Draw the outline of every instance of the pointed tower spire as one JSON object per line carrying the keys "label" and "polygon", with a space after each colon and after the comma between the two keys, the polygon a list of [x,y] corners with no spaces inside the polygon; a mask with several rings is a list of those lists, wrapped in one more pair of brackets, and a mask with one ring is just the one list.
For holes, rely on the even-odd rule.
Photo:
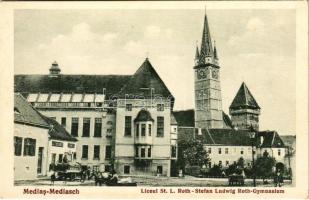
{"label": "pointed tower spire", "polygon": [[[213,57],[213,50],[210,33],[207,16],[206,12],[205,10],[204,25],[202,37],[201,49],[200,56],[200,61],[203,65],[204,64],[211,61]],[[209,58],[211,59],[206,59]]]}

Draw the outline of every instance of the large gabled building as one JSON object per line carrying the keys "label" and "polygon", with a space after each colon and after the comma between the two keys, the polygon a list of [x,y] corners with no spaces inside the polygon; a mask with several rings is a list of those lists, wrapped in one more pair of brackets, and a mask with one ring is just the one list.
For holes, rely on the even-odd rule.
{"label": "large gabled building", "polygon": [[171,168],[175,170],[175,160],[177,156],[177,124],[172,116],[174,98],[147,58],[134,74],[130,76],[120,75],[107,76],[101,75],[66,75],[60,74],[60,68],[56,62],[52,64],[49,75],[15,75],[15,91],[22,93],[33,106],[45,115],[57,121],[74,137],[78,139],[76,150],[76,160],[83,165],[91,166],[95,169],[110,170],[112,166],[118,173],[123,174],[161,175],[170,176]]}

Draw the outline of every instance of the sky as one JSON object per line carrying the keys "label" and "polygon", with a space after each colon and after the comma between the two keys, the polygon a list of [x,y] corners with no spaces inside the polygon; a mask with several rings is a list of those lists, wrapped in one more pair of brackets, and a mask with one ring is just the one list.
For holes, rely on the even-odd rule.
{"label": "sky", "polygon": [[[14,66],[15,74],[47,74],[52,62],[57,61],[63,74],[133,74],[148,56],[151,63],[176,99],[174,110],[194,109],[194,82],[193,69],[196,44],[200,45],[205,10],[201,9],[173,10],[166,9],[154,10],[16,10],[14,14]],[[261,108],[260,123],[260,130],[276,130],[281,134],[295,134],[296,96],[295,70],[296,66],[295,33],[296,24],[294,10],[256,10],[237,10],[207,10],[209,24],[212,40],[215,40],[219,58],[223,109],[226,113],[242,82],[246,84]]]}

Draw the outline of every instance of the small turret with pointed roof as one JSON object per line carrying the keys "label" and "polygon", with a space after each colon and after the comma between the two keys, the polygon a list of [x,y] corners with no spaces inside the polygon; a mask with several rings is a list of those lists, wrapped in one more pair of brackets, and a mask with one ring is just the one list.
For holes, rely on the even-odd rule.
{"label": "small turret with pointed roof", "polygon": [[260,108],[255,99],[244,82],[243,82],[229,108],[230,109],[230,113],[233,126],[238,128],[239,129],[243,129],[248,130],[251,126],[258,131],[259,127],[259,122]]}
{"label": "small turret with pointed roof", "polygon": [[218,58],[216,46],[216,42],[214,40],[214,59],[218,60]]}
{"label": "small turret with pointed roof", "polygon": [[198,44],[196,47],[195,59],[194,59],[196,67],[199,63],[199,57],[200,57],[199,53]]}
{"label": "small turret with pointed roof", "polygon": [[214,62],[217,66],[218,64],[218,59],[219,61],[218,56],[218,55],[216,47],[216,43],[214,40]]}
{"label": "small turret with pointed roof", "polygon": [[61,69],[59,67],[57,62],[55,60],[52,64],[52,65],[49,70],[50,72],[49,76],[52,77],[58,77],[60,75]]}

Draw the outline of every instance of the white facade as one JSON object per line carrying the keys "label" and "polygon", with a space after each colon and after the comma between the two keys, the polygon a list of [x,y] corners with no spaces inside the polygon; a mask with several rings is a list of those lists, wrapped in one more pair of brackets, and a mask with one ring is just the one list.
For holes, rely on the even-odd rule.
{"label": "white facade", "polygon": [[[14,153],[14,180],[28,180],[35,179],[39,176],[45,176],[47,172],[48,142],[48,128],[44,128],[35,126],[32,126],[24,124],[14,123],[14,142],[15,140],[14,148],[15,152]],[[33,140],[35,145],[34,146],[35,149],[34,154],[30,153],[30,155],[25,152],[26,138],[29,138]],[[16,137],[21,140],[20,147],[16,147]],[[20,149],[19,153],[16,154],[17,149]]]}
{"label": "white facade", "polygon": [[[119,99],[117,103],[116,127],[115,148],[115,157],[116,161],[115,166],[121,174],[142,174],[155,175],[158,173],[166,176],[170,176],[171,146],[171,132],[170,119],[171,115],[170,100],[158,101],[157,103],[155,100],[147,99],[129,99],[123,100]],[[152,121],[138,122],[135,123],[134,120],[142,109],[146,110],[151,114]],[[157,132],[158,128],[158,118],[163,119],[163,133],[160,137]],[[130,120],[131,134],[125,134],[126,120],[129,116]],[[137,167],[136,161],[137,163],[141,160],[148,163],[146,167]],[[142,132],[141,128],[142,124],[146,126],[145,136],[141,136]],[[163,109],[158,109],[158,104],[163,105]],[[145,149],[145,155],[141,155],[142,149]],[[149,134],[149,124],[151,127],[151,134]],[[139,129],[139,135],[137,135],[137,126]],[[151,153],[147,154],[149,150]]]}
{"label": "white facade", "polygon": [[[240,157],[244,158],[245,164],[245,165],[250,166],[252,162],[252,147],[250,146],[235,146],[215,145],[204,145],[204,148],[208,153],[210,160],[211,158],[210,163],[211,168],[214,164],[218,165],[221,163],[222,167],[227,167],[235,162],[237,162]],[[267,151],[271,157],[275,158],[276,162],[280,162],[284,163],[285,152],[285,148],[258,148],[254,147],[255,157],[253,158],[257,159],[257,157],[262,156],[265,151]]]}

